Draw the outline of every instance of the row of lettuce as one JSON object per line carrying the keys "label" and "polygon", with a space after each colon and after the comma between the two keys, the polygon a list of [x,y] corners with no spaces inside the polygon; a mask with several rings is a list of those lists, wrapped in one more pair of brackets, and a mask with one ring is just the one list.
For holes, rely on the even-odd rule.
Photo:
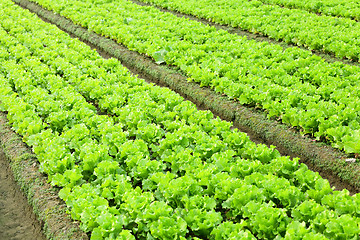
{"label": "row of lettuce", "polygon": [[91,239],[197,239],[201,238],[220,239],[356,239],[360,232],[360,195],[349,196],[347,191],[333,191],[327,181],[294,160],[281,156],[275,149],[253,143],[245,134],[231,129],[231,124],[214,118],[210,112],[198,111],[195,105],[184,100],[172,91],[149,84],[133,76],[115,59],[104,60],[84,44],[70,37],[55,27],[41,21],[35,16],[15,5],[9,0],[0,0],[0,108],[8,113],[9,120],[13,127],[33,149],[40,163],[40,170],[47,174],[52,185],[61,187],[59,195],[67,204],[74,219],[79,220],[84,231],[91,232]]}
{"label": "row of lettuce", "polygon": [[353,19],[359,22],[360,18],[360,1],[338,0],[310,0],[306,1],[296,0],[259,0],[263,3],[277,5],[290,8],[296,8],[306,10],[311,12],[318,13],[331,16],[343,17]]}
{"label": "row of lettuce", "polygon": [[[304,133],[313,134],[317,139],[329,142],[335,147],[344,150],[348,153],[360,153],[360,127],[360,89],[359,80],[360,74],[359,67],[347,65],[338,62],[334,63],[329,63],[307,51],[296,48],[289,48],[285,50],[279,46],[266,43],[260,43],[207,26],[195,21],[179,18],[169,13],[164,13],[155,8],[140,6],[126,0],[116,1],[89,0],[81,1],[74,0],[66,1],[58,0],[49,2],[43,1],[36,1],[46,7],[97,33],[113,39],[125,45],[130,49],[152,57],[159,63],[165,62],[170,65],[176,66],[188,75],[190,80],[199,82],[201,86],[208,86],[217,92],[225,94],[230,98],[247,105],[261,107],[267,112],[268,116],[280,118],[282,122],[300,129]],[[190,8],[190,1],[172,1],[172,3]],[[200,11],[207,12],[202,7]],[[246,2],[250,5],[254,1]]]}
{"label": "row of lettuce", "polygon": [[[140,0],[143,2],[151,3],[166,8],[193,15],[219,23],[241,28],[250,32],[265,35],[273,39],[319,51],[333,54],[340,58],[345,58],[358,61],[360,56],[360,43],[358,40],[360,36],[359,29],[360,23],[352,19],[335,17],[323,15],[319,16],[314,13],[310,13],[305,10],[284,8],[280,6],[264,4],[260,1],[247,1],[232,0],[228,1],[218,0],[187,0],[183,1],[179,0],[172,1],[168,0]],[[82,7],[90,8],[92,13],[97,8],[105,8],[112,12],[121,11],[118,6],[123,4],[113,1],[94,0],[80,1],[70,1],[75,2],[67,6],[67,1],[63,0],[52,1],[48,0],[30,0],[40,4],[50,9],[59,10],[61,14],[71,17],[74,21],[79,22],[78,16],[73,16],[74,7],[77,8],[77,2],[82,2]],[[106,21],[113,20],[108,16]],[[109,5],[113,7],[111,10],[108,9]],[[95,25],[94,28],[102,28]],[[82,20],[81,24],[86,24]],[[99,21],[97,25],[102,25]],[[99,17],[105,17],[100,14]]]}

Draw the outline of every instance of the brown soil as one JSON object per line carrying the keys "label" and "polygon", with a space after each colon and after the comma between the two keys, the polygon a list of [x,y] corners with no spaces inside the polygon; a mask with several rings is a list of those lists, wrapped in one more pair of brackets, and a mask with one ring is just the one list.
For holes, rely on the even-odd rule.
{"label": "brown soil", "polygon": [[46,238],[42,231],[42,224],[37,219],[32,208],[28,203],[26,198],[15,181],[7,159],[6,158],[4,153],[0,149],[0,239],[5,240],[21,240],[28,239],[45,240]]}
{"label": "brown soil", "polygon": [[[58,196],[58,190],[47,183],[47,176],[39,172],[39,164],[31,150],[11,128],[6,118],[6,113],[0,111],[0,240],[17,239],[41,240],[43,239],[66,240],[71,239],[84,240],[88,239],[87,235],[79,229],[78,223],[72,220],[70,216],[66,213],[66,205]],[[40,234],[41,230],[44,234]]]}

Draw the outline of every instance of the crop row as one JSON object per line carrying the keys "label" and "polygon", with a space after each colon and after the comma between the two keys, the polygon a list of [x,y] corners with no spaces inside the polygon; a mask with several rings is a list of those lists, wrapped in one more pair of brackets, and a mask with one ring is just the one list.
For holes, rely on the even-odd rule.
{"label": "crop row", "polygon": [[338,0],[310,0],[306,1],[296,0],[260,0],[261,2],[269,4],[274,4],[290,8],[296,8],[305,10],[316,13],[320,13],[326,15],[333,16],[344,17],[352,19],[359,21],[360,19],[360,4],[358,1]]}
{"label": "crop row", "polygon": [[[178,0],[174,1],[162,0],[142,0],[181,12],[190,14],[222,24],[225,24],[247,30],[254,33],[260,33],[274,39],[305,47],[311,50],[316,50],[328,53],[332,53],[340,58],[346,58],[358,61],[360,54],[359,30],[360,23],[350,19],[327,16],[319,16],[304,10],[283,8],[276,5],[268,5],[258,1],[241,1],[233,0],[225,2],[221,0],[203,0],[199,1],[191,0],[182,1]],[[66,17],[68,13],[72,14],[73,5],[66,5],[66,1],[32,0],[48,8],[61,11]],[[94,0],[92,6],[92,1],[87,1],[80,6],[87,8],[97,8],[117,4],[115,1],[104,2],[99,0],[101,6],[97,5],[97,0]],[[110,11],[117,11],[120,9],[115,8]],[[104,23],[98,22],[97,26]],[[77,22],[78,19],[72,19]]]}
{"label": "crop row", "polygon": [[[293,239],[307,237],[311,239],[325,239],[325,236],[343,239],[358,236],[360,223],[358,205],[360,195],[349,196],[347,191],[333,192],[328,182],[296,161],[279,155],[273,148],[255,144],[243,133],[230,129],[231,124],[214,118],[211,113],[198,111],[195,106],[169,90],[150,85],[132,75],[114,59],[104,60],[83,44],[6,1],[1,0],[0,55],[0,108],[8,112],[9,120],[14,128],[33,149],[39,159],[42,171],[47,173],[52,184],[62,187],[60,195],[71,209],[72,218],[82,221],[82,228],[86,231],[92,231],[91,239],[132,239],[134,234],[138,239],[198,239],[194,236],[216,239],[245,238],[278,238]],[[96,108],[89,101],[98,106],[103,113],[99,115]]]}
{"label": "crop row", "polygon": [[161,0],[141,0],[141,1],[154,4],[162,7],[197,16],[218,23],[240,28],[254,33],[258,33],[279,41],[284,41],[287,43],[305,47],[309,49],[333,54],[340,58],[346,58],[358,61],[360,56],[360,49],[359,34],[358,30],[360,23],[350,19],[327,16],[321,16],[299,9],[291,9],[285,8],[275,5],[270,5],[264,4],[260,1],[243,1],[233,0],[229,1],[217,0],[213,1],[209,0],[202,0],[198,1],[194,0],[177,1]]}
{"label": "crop row", "polygon": [[[92,239],[115,238],[119,236],[129,239],[129,231],[122,231],[123,225],[129,225],[138,237],[146,236],[149,231],[154,237],[170,239],[185,235],[187,226],[184,220],[174,213],[174,210],[163,201],[156,201],[152,193],[132,188],[138,180],[152,172],[167,168],[160,162],[149,160],[149,152],[147,144],[139,137],[135,140],[130,140],[129,133],[119,121],[114,124],[115,119],[105,115],[97,115],[93,106],[88,104],[82,96],[61,77],[54,75],[54,71],[37,58],[15,39],[8,36],[3,31],[2,35],[2,54],[3,58],[1,72],[7,78],[2,78],[2,101],[6,110],[9,111],[9,118],[17,132],[23,135],[26,142],[32,145],[41,163],[41,170],[49,175],[52,184],[65,187],[60,194],[72,209],[72,216],[76,219],[81,220],[85,231],[93,230]],[[132,90],[145,97],[147,88],[138,81]],[[147,119],[143,119],[143,129],[134,128],[139,132],[150,130],[146,139],[153,140],[150,125],[145,123]],[[15,33],[21,39],[28,43],[32,40],[31,36]],[[130,182],[130,178],[120,163],[132,171],[134,179]],[[32,46],[28,45],[29,49],[35,48],[38,42]],[[144,209],[147,214],[139,216]],[[128,102],[134,101],[130,95]],[[124,83],[120,87],[127,87]],[[134,105],[132,110],[136,113]],[[97,85],[89,85],[93,88]],[[143,228],[136,226],[140,224]]]}
{"label": "crop row", "polygon": [[175,65],[188,75],[189,79],[200,83],[200,86],[209,86],[217,92],[224,93],[230,98],[251,106],[256,106],[265,109],[269,117],[280,117],[283,122],[296,127],[305,133],[311,133],[319,140],[329,141],[336,148],[343,149],[349,153],[359,153],[360,129],[359,68],[343,64],[338,62],[330,64],[306,51],[295,48],[289,48],[285,50],[278,46],[249,40],[196,22],[177,17],[171,14],[162,12],[154,8],[140,6],[128,1],[106,2],[98,0],[72,1],[52,1],[50,5],[54,10],[69,18],[75,22],[96,32],[116,40],[131,49],[152,57],[159,63],[165,62],[170,65]]}

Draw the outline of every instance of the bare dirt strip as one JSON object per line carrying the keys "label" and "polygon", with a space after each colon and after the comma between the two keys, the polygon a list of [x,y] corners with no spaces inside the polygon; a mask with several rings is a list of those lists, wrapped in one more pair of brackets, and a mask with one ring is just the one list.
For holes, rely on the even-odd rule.
{"label": "bare dirt strip", "polygon": [[0,239],[5,240],[21,240],[28,239],[45,240],[46,238],[42,231],[42,224],[37,219],[32,208],[28,203],[26,198],[15,181],[7,159],[4,153],[0,149]]}
{"label": "bare dirt strip", "polygon": [[41,240],[45,239],[64,240],[87,240],[88,236],[80,230],[78,223],[72,220],[70,216],[66,212],[67,208],[65,204],[58,196],[58,189],[53,187],[47,183],[47,176],[40,173],[38,168],[39,164],[31,150],[11,128],[6,118],[6,113],[0,111],[0,240],[10,240],[14,239],[29,240]]}

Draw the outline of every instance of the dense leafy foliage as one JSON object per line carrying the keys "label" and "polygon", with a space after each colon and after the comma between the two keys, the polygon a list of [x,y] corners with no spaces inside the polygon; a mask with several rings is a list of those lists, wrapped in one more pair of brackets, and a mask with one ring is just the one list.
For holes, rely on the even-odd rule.
{"label": "dense leafy foliage", "polygon": [[339,192],[333,191],[328,182],[302,164],[281,155],[273,148],[251,142],[246,134],[231,129],[231,124],[214,118],[210,112],[198,111],[195,105],[186,101],[170,90],[151,85],[133,76],[115,59],[103,60],[96,52],[52,26],[43,22],[6,0],[0,0],[0,110],[7,111],[9,120],[13,127],[33,149],[39,160],[41,171],[47,174],[51,183],[62,188],[59,194],[69,207],[71,215],[75,220],[80,220],[83,230],[91,232],[91,239],[230,239],[324,239],[329,238],[344,239],[357,238],[360,232],[360,213],[359,209],[360,195],[350,196],[346,190]]}
{"label": "dense leafy foliage", "polygon": [[[346,58],[358,61],[360,54],[360,46],[358,41],[359,35],[358,29],[360,25],[357,21],[349,19],[328,16],[311,13],[305,10],[284,8],[280,6],[264,4],[261,2],[278,2],[275,0],[259,0],[245,1],[233,0],[229,1],[219,0],[187,0],[183,1],[179,0],[174,1],[166,0],[143,0],[141,1],[148,2],[178,11],[190,14],[222,24],[225,24],[247,30],[254,33],[259,33],[267,36],[273,39],[285,41],[284,42],[306,47],[311,50],[316,50],[328,53],[332,53],[340,58]],[[303,1],[300,3],[307,6],[312,4],[307,1]],[[291,2],[285,1],[281,1],[289,4],[290,6]],[[336,12],[336,8],[328,7]],[[352,3],[348,1],[349,9]],[[337,7],[346,12],[341,6]]]}
{"label": "dense leafy foliage", "polygon": [[309,0],[305,1],[297,0],[260,0],[261,2],[269,4],[275,4],[286,7],[290,8],[294,8],[303,9],[311,12],[324,14],[325,15],[344,17],[352,19],[359,21],[360,19],[360,2],[356,1],[340,0]]}
{"label": "dense leafy foliage", "polygon": [[[280,117],[283,122],[298,128],[305,133],[313,134],[318,140],[325,140],[331,142],[334,147],[344,150],[349,153],[360,153],[360,147],[360,100],[359,67],[346,65],[338,62],[330,64],[308,51],[304,51],[297,48],[289,48],[285,50],[279,46],[247,40],[246,38],[220,31],[197,22],[177,17],[171,14],[162,12],[152,7],[144,7],[125,0],[115,1],[90,0],[82,1],[73,0],[69,1],[59,0],[55,1],[39,0],[38,2],[49,8],[98,33],[116,40],[125,45],[130,49],[151,56],[159,63],[164,62],[176,66],[189,75],[190,80],[199,82],[201,86],[209,86],[218,92],[225,94],[230,98],[238,101],[243,104],[260,107],[266,110],[269,117]],[[181,6],[192,6],[181,1]],[[308,19],[303,17],[295,19]],[[226,16],[231,16],[227,11]],[[204,8],[200,11],[206,12]]]}

